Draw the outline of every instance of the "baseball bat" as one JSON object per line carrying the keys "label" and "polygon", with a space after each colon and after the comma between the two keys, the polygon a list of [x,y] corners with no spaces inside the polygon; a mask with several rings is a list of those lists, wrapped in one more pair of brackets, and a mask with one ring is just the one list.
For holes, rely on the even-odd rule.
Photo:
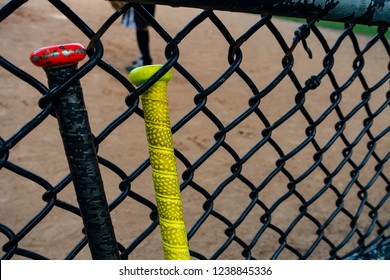
{"label": "baseball bat", "polygon": [[[86,235],[92,258],[102,260],[119,259],[119,253],[112,223],[97,158],[93,135],[91,131],[80,82],[76,80],[68,88],[52,99],[52,101],[56,116],[75,191]],[[81,44],[71,43],[40,48],[30,53],[30,59],[33,64],[44,69],[47,75],[49,88],[53,89],[66,81],[76,73],[78,64],[86,55],[85,48]]]}
{"label": "baseball bat", "polygon": [[[144,120],[149,150],[150,160],[152,170],[154,187],[161,234],[164,251],[164,256],[166,260],[190,260],[187,236],[185,225],[178,177],[172,137],[168,104],[167,99],[167,83],[172,77],[172,70],[169,71],[141,95],[141,99],[144,115]],[[156,73],[163,65],[149,65],[134,69],[129,73],[129,78],[132,83],[137,86],[141,85]]]}

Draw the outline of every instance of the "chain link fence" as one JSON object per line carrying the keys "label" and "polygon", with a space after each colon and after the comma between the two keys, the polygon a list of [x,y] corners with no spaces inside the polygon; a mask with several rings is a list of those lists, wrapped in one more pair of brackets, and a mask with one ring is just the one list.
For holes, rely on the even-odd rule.
{"label": "chain link fence", "polygon": [[[174,68],[174,78],[168,86],[174,143],[191,259],[326,259],[389,258],[390,201],[389,156],[390,49],[387,22],[379,24],[373,36],[356,35],[355,24],[346,22],[340,31],[330,31],[320,27],[319,19],[327,17],[317,12],[313,18],[307,10],[302,15],[308,18],[305,23],[287,22],[273,17],[272,10],[261,16],[251,15],[252,21],[244,31],[233,31],[225,18],[238,17],[238,12],[224,13],[206,5],[205,10],[187,8],[194,16],[176,29],[165,28],[158,15],[154,18],[138,3],[128,3],[116,11],[105,3],[111,14],[94,29],[73,10],[72,1],[40,1],[52,6],[60,17],[80,33],[75,40],[88,41],[87,60],[61,84],[49,88],[40,74],[32,74],[19,64],[21,54],[4,51],[8,47],[6,28],[1,29],[3,39],[0,77],[22,85],[22,93],[3,87],[0,103],[3,108],[0,135],[0,240],[3,252],[2,259],[90,259],[88,243],[60,139],[53,105],[68,89],[71,81],[81,81],[89,112],[110,106],[108,113],[90,115],[93,137],[121,259],[162,259],[162,249],[141,105],[138,98],[157,78],[136,89],[128,80],[127,75],[108,61],[110,52],[116,47],[104,40],[119,22],[123,13],[131,7],[150,23],[150,28],[163,44],[164,69]],[[2,5],[0,12],[1,25],[7,27],[29,12],[29,4],[36,1],[12,0]],[[23,97],[33,98],[34,113],[29,112],[18,125],[9,125],[22,111],[6,104],[16,96],[23,102]],[[109,81],[106,88],[92,87],[97,80]],[[60,43],[56,33],[50,35],[50,44]],[[92,104],[93,94],[108,97]],[[46,18],[31,11],[30,16],[38,21]],[[214,64],[213,58],[223,60],[221,68]],[[202,49],[195,49],[194,41],[204,43]],[[217,35],[211,40],[205,39],[210,31]],[[94,117],[103,119],[104,126],[94,121]],[[178,15],[183,8],[171,8]],[[109,94],[113,87],[120,95]],[[388,6],[388,1],[382,1],[382,9]],[[24,45],[23,37],[16,44]],[[162,3],[176,5],[178,1]],[[289,28],[280,31],[283,24]]]}

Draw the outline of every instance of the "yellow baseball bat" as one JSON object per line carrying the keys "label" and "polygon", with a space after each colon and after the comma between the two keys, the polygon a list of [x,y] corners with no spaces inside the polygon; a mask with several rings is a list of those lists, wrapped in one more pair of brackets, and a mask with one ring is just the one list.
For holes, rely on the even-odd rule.
{"label": "yellow baseball bat", "polygon": [[[167,98],[167,83],[172,77],[172,70],[169,71],[140,96],[144,113],[144,119],[149,149],[150,161],[152,169],[153,178],[156,200],[165,259],[170,260],[190,260],[187,236],[185,225],[178,177],[171,130],[169,112]],[[137,86],[141,85],[156,73],[163,65],[149,65],[134,69],[130,72],[129,77],[130,81]]]}

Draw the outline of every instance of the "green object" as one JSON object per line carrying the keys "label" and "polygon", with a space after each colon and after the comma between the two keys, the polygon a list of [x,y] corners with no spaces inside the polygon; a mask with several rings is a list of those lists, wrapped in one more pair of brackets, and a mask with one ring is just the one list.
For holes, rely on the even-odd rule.
{"label": "green object", "polygon": [[[152,170],[155,193],[161,233],[164,250],[165,259],[170,260],[189,260],[190,256],[188,247],[188,243],[180,194],[180,189],[176,165],[170,122],[169,110],[167,100],[167,83],[172,77],[172,70],[169,71],[140,96],[143,105],[145,126],[149,148],[150,160]],[[137,68],[130,72],[129,77],[130,81],[137,86],[141,85],[157,72],[163,66],[159,65],[150,65]]]}

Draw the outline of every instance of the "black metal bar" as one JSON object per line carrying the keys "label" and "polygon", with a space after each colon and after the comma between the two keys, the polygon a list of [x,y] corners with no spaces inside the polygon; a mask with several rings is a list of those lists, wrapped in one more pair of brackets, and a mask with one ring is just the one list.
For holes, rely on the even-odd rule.
{"label": "black metal bar", "polygon": [[126,2],[145,4],[156,4],[169,5],[175,7],[189,7],[251,13],[302,18],[306,18],[351,23],[358,23],[368,25],[390,25],[390,0],[297,0],[126,0]]}
{"label": "black metal bar", "polygon": [[390,239],[385,239],[387,240],[382,243],[384,244],[377,244],[370,247],[364,252],[362,252],[356,253],[346,258],[348,260],[390,260]]}
{"label": "black metal bar", "polygon": [[[119,253],[108,206],[98,162],[94,141],[94,137],[91,131],[87,112],[84,101],[82,89],[78,79],[59,95],[54,96],[52,100],[58,123],[76,194],[87,238],[91,253],[93,259],[102,260],[119,259]],[[71,62],[70,54],[74,53],[77,59],[84,56],[85,49],[67,49],[66,45],[58,45],[40,49],[31,55],[31,59],[37,66],[43,66],[47,76],[49,88],[54,89],[66,81],[76,73],[77,69],[77,61]],[[49,63],[49,68],[42,65],[45,63]],[[57,62],[59,58],[67,60]],[[63,50],[64,55],[59,54]]]}

